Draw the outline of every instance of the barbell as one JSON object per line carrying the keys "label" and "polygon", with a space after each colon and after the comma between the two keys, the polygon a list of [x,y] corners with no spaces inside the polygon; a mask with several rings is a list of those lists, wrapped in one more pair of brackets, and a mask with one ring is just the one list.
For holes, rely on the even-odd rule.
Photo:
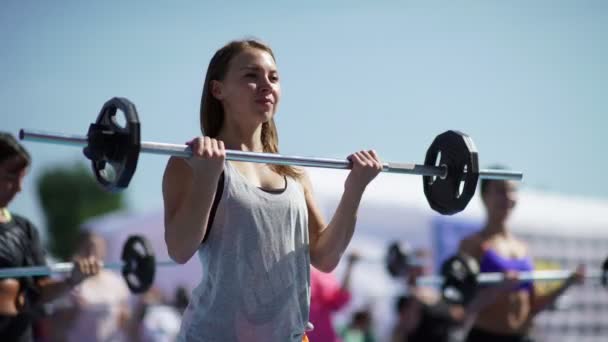
{"label": "barbell", "polygon": [[[497,284],[505,281],[505,274],[500,272],[479,273],[479,264],[473,257],[460,253],[449,258],[444,261],[441,268],[442,281],[438,281],[434,276],[427,279],[421,279],[422,284],[426,281],[430,283],[441,284],[442,294],[443,298],[448,301],[454,303],[467,304],[472,300],[479,289],[483,286]],[[536,282],[544,282],[563,281],[569,278],[573,274],[574,270],[537,270],[531,271],[518,272],[516,281],[523,282],[531,281]],[[600,269],[592,269],[586,270],[584,278],[587,280],[598,280],[603,287],[608,287],[608,256],[602,264]]]}
{"label": "barbell", "polygon": [[[102,268],[121,270],[122,275],[132,293],[141,293],[145,292],[150,288],[154,281],[157,266],[172,266],[176,265],[173,261],[168,261],[156,262],[154,252],[146,238],[139,235],[134,235],[129,237],[123,246],[121,257],[122,262],[102,264]],[[73,272],[74,262],[66,262],[43,266],[20,267],[6,268],[0,268],[0,279],[5,278],[18,278],[36,276],[48,276],[56,274]]]}
{"label": "barbell", "polygon": [[[416,279],[416,286],[436,286],[441,288],[442,297],[448,302],[458,304],[468,304],[474,297],[481,286],[497,284],[505,281],[505,274],[500,272],[494,272],[480,273],[479,264],[474,258],[464,254],[457,254],[443,261],[440,271],[440,275],[421,276]],[[402,244],[395,242],[389,245],[385,260],[387,270],[392,277],[399,277],[407,275],[409,268],[418,264],[410,249],[404,248]],[[524,282],[528,281],[541,282],[564,281],[572,275],[573,270],[537,270],[517,273],[517,281]],[[595,270],[586,270],[584,279],[599,280],[604,287],[608,287],[608,256],[602,264],[601,269]]]}
{"label": "barbell", "polygon": [[[92,163],[92,168],[97,180],[107,191],[116,192],[128,187],[129,183],[135,172],[140,152],[188,158],[193,155],[188,145],[140,141],[140,123],[135,105],[125,98],[116,97],[107,101],[103,106],[95,122],[90,125],[86,136],[21,129],[19,133],[20,139],[25,140],[70,145],[84,147],[83,153]],[[431,208],[444,215],[451,215],[462,211],[474,195],[478,179],[514,180],[519,181],[523,178],[523,173],[515,171],[479,168],[478,153],[474,143],[467,134],[453,130],[438,135],[427,150],[424,164],[386,162],[382,166],[382,171],[385,172],[423,176],[423,189]],[[285,165],[292,165],[340,169],[348,169],[352,167],[349,160],[312,157],[290,156],[278,154],[231,150],[226,150],[226,160]],[[124,114],[126,124],[120,125],[116,117],[118,110]]]}

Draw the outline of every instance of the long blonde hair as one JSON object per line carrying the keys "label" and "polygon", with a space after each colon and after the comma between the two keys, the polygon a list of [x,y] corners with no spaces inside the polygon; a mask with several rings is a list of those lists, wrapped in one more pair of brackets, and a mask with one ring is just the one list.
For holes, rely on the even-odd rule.
{"label": "long blonde hair", "polygon": [[[208,67],[201,97],[200,116],[201,130],[203,134],[212,138],[217,137],[224,123],[224,109],[221,102],[211,94],[211,81],[216,80],[223,80],[227,74],[230,62],[236,56],[247,49],[258,49],[269,53],[276,62],[275,56],[269,46],[257,40],[248,39],[246,40],[239,40],[230,42],[217,51],[211,59]],[[262,124],[261,139],[264,152],[271,153],[279,153],[278,146],[279,142],[277,129],[273,117],[270,120]],[[283,165],[270,165],[271,169],[280,175],[298,178],[301,176],[301,172],[295,167]]]}

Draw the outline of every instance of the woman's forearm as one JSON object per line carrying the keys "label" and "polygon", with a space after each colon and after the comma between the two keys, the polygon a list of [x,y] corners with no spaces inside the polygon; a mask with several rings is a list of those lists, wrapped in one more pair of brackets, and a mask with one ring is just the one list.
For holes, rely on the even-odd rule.
{"label": "woman's forearm", "polygon": [[540,295],[534,295],[533,304],[531,310],[531,316],[534,316],[546,309],[555,303],[558,298],[576,282],[572,277],[564,281],[559,287],[552,291],[546,294]]}
{"label": "woman's forearm", "polygon": [[362,196],[364,190],[351,187],[346,187],[338,206],[330,222],[320,233],[316,241],[314,246],[311,246],[311,258],[315,267],[325,272],[330,272],[336,267],[353,236],[357,219],[357,213]]}
{"label": "woman's forearm", "polygon": [[52,301],[65,295],[71,291],[76,284],[72,283],[69,278],[67,278],[62,280],[47,278],[39,281],[38,284],[40,288],[40,301],[43,303],[47,303]]}

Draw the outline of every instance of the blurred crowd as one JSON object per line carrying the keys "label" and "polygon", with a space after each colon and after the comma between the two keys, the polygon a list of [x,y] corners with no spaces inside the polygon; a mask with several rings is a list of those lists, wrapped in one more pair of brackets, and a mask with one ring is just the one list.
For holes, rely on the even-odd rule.
{"label": "blurred crowd", "polygon": [[[172,296],[165,296],[160,289],[153,287],[140,296],[131,294],[121,274],[110,269],[101,269],[97,275],[87,278],[72,290],[69,294],[44,305],[39,318],[34,325],[35,340],[40,342],[65,341],[174,341],[179,330],[182,315],[189,302],[189,290],[184,287],[178,287]],[[94,256],[100,260],[104,259],[106,250],[105,241],[98,235],[84,231],[80,239],[78,254],[82,256]]]}

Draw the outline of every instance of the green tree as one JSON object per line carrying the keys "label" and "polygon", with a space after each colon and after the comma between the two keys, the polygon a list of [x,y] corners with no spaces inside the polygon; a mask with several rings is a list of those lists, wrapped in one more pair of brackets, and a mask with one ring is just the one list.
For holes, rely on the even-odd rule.
{"label": "green tree", "polygon": [[91,171],[80,162],[70,167],[65,166],[49,168],[42,173],[37,180],[37,189],[39,198],[46,220],[46,224],[48,231],[48,245],[50,253],[55,257],[65,260],[69,259],[75,250],[76,241],[81,225],[89,218],[120,209],[124,207],[123,193],[112,193],[104,191],[94,178]]}

